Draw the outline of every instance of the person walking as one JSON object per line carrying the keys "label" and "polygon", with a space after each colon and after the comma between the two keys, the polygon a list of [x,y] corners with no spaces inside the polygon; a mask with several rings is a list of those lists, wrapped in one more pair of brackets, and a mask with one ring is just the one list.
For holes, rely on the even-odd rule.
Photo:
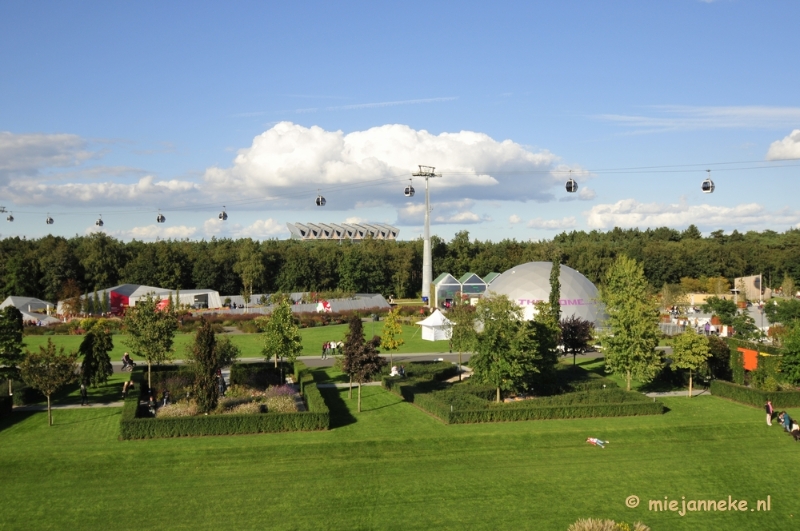
{"label": "person walking", "polygon": [[88,405],[88,391],[86,387],[86,385],[84,381],[82,381],[80,386],[81,406]]}
{"label": "person walking", "polygon": [[770,426],[772,425],[772,419],[774,412],[773,407],[770,400],[767,400],[766,405],[765,403],[766,421],[767,425]]}

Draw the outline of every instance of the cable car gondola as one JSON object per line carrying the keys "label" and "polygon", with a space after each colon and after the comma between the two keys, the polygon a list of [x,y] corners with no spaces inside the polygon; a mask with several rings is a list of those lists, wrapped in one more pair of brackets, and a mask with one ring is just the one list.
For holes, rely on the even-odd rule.
{"label": "cable car gondola", "polygon": [[101,227],[105,224],[104,223],[102,219],[102,215],[100,213],[100,216],[95,223],[96,226]]}
{"label": "cable car gondola", "polygon": [[710,171],[712,170],[706,170],[708,173],[709,178],[708,178],[702,182],[701,188],[703,193],[713,193],[715,189],[715,186],[713,182],[710,178]]}
{"label": "cable car gondola", "polygon": [[46,219],[46,223],[47,225],[51,225],[54,224],[54,221],[52,217],[48,214],[48,215]]}
{"label": "cable car gondola", "polygon": [[415,190],[412,184],[407,185],[404,190],[404,195],[407,197],[413,197],[415,194]]}
{"label": "cable car gondola", "polygon": [[14,220],[14,218],[12,214],[10,213],[7,217],[7,221],[9,222],[13,222]]}
{"label": "cable car gondola", "polygon": [[160,213],[160,210],[156,219],[157,223],[164,223],[166,219],[164,215]]}
{"label": "cable car gondola", "polygon": [[569,193],[573,193],[577,192],[578,188],[578,183],[571,178],[566,182],[566,191]]}
{"label": "cable car gondola", "polygon": [[223,221],[227,220],[228,218],[228,216],[225,210],[225,206],[223,206],[223,210],[219,213],[218,218]]}
{"label": "cable car gondola", "polygon": [[318,194],[317,198],[316,198],[315,202],[317,206],[325,206],[326,202],[326,200],[323,196]]}

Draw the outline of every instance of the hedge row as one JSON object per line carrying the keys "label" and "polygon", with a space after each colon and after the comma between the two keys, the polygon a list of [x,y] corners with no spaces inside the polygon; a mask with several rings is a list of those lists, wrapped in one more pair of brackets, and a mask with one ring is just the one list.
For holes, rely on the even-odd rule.
{"label": "hedge row", "polygon": [[725,337],[724,340],[730,346],[735,349],[740,347],[765,353],[772,355],[783,355],[784,353],[783,349],[774,346],[729,337]]}
{"label": "hedge row", "polygon": [[138,418],[137,413],[147,406],[140,406],[138,397],[129,397],[124,401],[120,424],[120,438],[125,439],[136,439],[212,435],[227,435],[277,432],[327,430],[330,425],[330,412],[314,382],[313,377],[303,364],[298,362],[292,369],[297,376],[309,410],[304,412],[240,415],[213,415],[190,417],[164,418]]}
{"label": "hedge row", "polygon": [[712,380],[710,388],[712,396],[715,396],[728,399],[745,404],[759,407],[764,406],[767,400],[771,400],[774,407],[778,408],[795,407],[800,407],[800,391],[765,391],[721,380]]}
{"label": "hedge row", "polygon": [[13,396],[0,396],[0,418],[10,415],[12,413],[13,403]]}
{"label": "hedge row", "polygon": [[535,420],[587,418],[650,415],[662,414],[664,410],[663,404],[659,402],[642,401],[634,403],[614,404],[584,404],[564,406],[513,408],[505,408],[501,407],[478,410],[453,410],[444,421],[451,424]]}

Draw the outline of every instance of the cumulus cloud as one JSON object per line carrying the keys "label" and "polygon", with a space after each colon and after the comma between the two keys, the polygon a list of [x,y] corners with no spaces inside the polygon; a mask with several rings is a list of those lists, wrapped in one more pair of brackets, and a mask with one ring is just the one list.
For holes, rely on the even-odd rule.
{"label": "cumulus cloud", "polygon": [[527,224],[528,228],[552,230],[564,230],[573,228],[577,225],[575,217],[564,217],[566,218],[547,220],[540,218],[532,219]]}
{"label": "cumulus cloud", "polygon": [[519,215],[513,214],[509,217],[509,222],[512,224],[517,224],[521,222],[522,220]]}
{"label": "cumulus cloud", "polygon": [[214,193],[226,195],[232,190],[241,190],[289,205],[312,205],[317,188],[327,197],[329,209],[349,209],[358,204],[402,204],[405,199],[400,192],[418,163],[433,165],[444,177],[432,179],[430,183],[435,200],[454,201],[466,197],[490,200],[548,201],[554,198],[550,190],[561,181],[551,171],[558,158],[548,151],[533,152],[510,140],[497,141],[485,134],[471,131],[435,134],[401,125],[387,125],[346,134],[341,131],[327,131],[317,126],[305,127],[289,122],[281,122],[255,138],[251,146],[240,150],[229,168],[212,167],[205,172],[205,182]]}
{"label": "cumulus cloud", "polygon": [[781,140],[773,142],[770,146],[766,156],[767,160],[796,159],[800,158],[800,129],[795,129],[788,135]]}
{"label": "cumulus cloud", "polygon": [[349,217],[345,219],[345,223],[354,224],[356,224],[365,223],[369,221],[365,218],[355,216],[353,217]]}
{"label": "cumulus cloud", "polygon": [[88,149],[86,141],[77,135],[67,134],[16,134],[9,132],[0,132],[0,179],[5,180],[11,177],[30,177],[40,175],[42,171],[52,168],[65,168],[79,165],[98,155]]}
{"label": "cumulus cloud", "polygon": [[[474,224],[488,222],[492,221],[491,217],[485,215],[481,216],[471,211],[475,204],[473,200],[467,199],[450,202],[442,202],[432,205],[431,220],[431,224],[449,224],[453,223],[466,224]],[[425,204],[420,204],[408,203],[403,207],[398,209],[398,217],[397,224],[402,225],[414,225],[418,226],[424,223]]]}
{"label": "cumulus cloud", "polygon": [[766,227],[773,228],[795,226],[800,222],[800,211],[785,209],[770,212],[761,205],[754,203],[737,205],[733,207],[717,206],[705,204],[692,205],[682,202],[674,204],[658,203],[642,203],[632,199],[625,199],[612,204],[598,204],[585,213],[589,227],[595,229],[609,229],[614,227],[631,228],[652,228],[664,226],[675,227],[683,227],[694,224],[701,228],[711,229],[728,228],[753,228]]}

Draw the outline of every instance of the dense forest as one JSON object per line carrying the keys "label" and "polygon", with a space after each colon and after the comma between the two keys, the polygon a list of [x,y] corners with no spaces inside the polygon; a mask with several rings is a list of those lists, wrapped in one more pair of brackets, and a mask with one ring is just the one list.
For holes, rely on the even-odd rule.
{"label": "dense forest", "polygon": [[[133,283],[180,289],[211,288],[223,295],[241,294],[246,287],[251,293],[269,293],[281,291],[325,291],[376,292],[399,297],[417,297],[421,289],[422,241],[365,241],[360,243],[323,241],[268,240],[260,242],[249,239],[174,240],[149,243],[134,240],[126,243],[102,233],[68,238],[49,236],[34,240],[9,238],[0,241],[0,295],[32,296],[55,302],[71,280],[85,293],[123,283]],[[695,226],[682,231],[665,228],[651,230],[571,231],[545,241],[471,241],[467,231],[459,232],[449,243],[435,236],[432,240],[434,277],[445,271],[458,277],[468,271],[483,276],[493,271],[500,272],[527,261],[548,260],[558,252],[563,263],[577,270],[599,285],[605,272],[619,254],[625,254],[643,263],[648,281],[656,290],[667,284],[678,284],[681,278],[722,277],[728,278],[763,273],[766,286],[779,287],[787,276],[800,286],[800,230],[794,229],[781,233],[772,231],[725,234],[719,230],[704,238]]]}

